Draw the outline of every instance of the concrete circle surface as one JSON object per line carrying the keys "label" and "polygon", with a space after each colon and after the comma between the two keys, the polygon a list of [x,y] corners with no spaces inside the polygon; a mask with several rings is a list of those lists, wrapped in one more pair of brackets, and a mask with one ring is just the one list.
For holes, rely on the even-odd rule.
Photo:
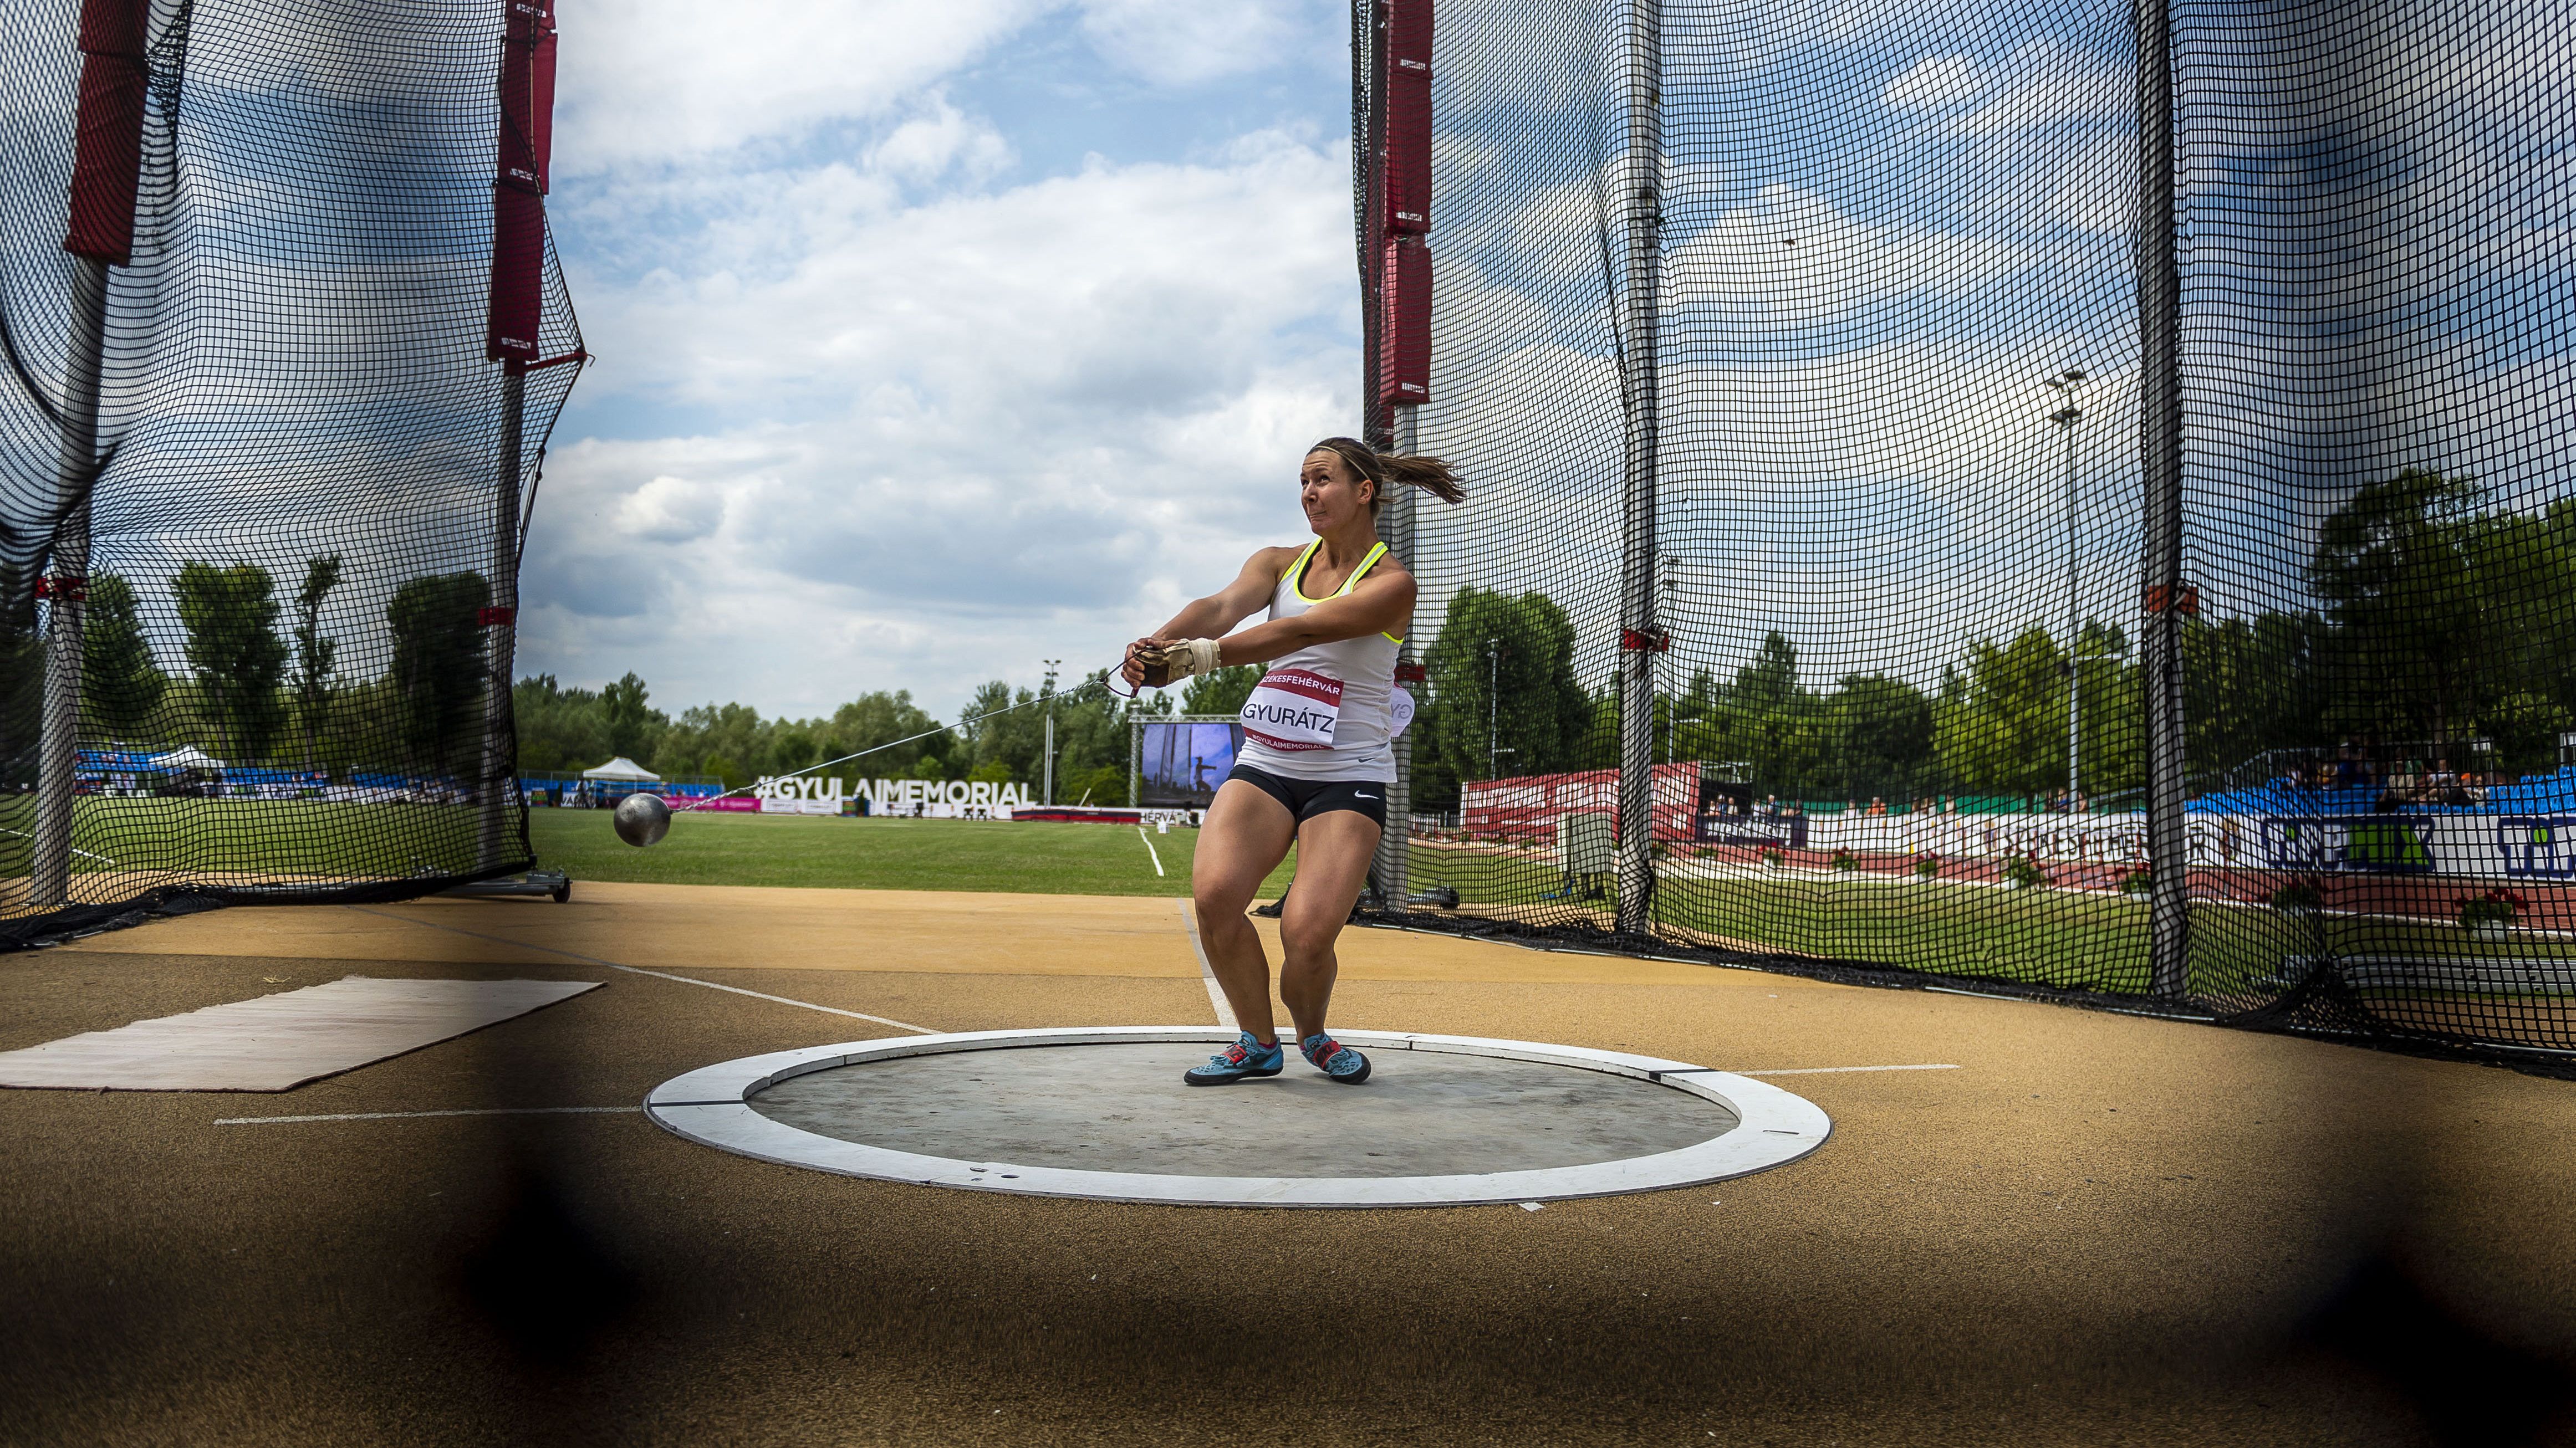
{"label": "concrete circle surface", "polygon": [[1723,1179],[1791,1161],[1823,1144],[1831,1122],[1808,1101],[1764,1083],[1680,1062],[1582,1048],[1466,1037],[1350,1031],[1336,1037],[1373,1055],[1374,1075],[1357,1088],[1328,1082],[1291,1052],[1282,1076],[1207,1089],[1184,1086],[1180,1074],[1234,1038],[1220,1027],[1200,1026],[982,1032],[858,1042],[745,1058],[674,1077],[647,1097],[647,1114],[680,1136],[760,1159],[865,1177],[990,1191],[1203,1205],[1395,1206],[1534,1201],[1663,1189]]}

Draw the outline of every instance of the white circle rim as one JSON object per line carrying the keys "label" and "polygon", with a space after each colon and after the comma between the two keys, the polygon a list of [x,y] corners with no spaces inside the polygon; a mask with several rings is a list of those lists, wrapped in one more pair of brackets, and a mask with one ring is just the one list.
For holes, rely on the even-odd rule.
{"label": "white circle rim", "polygon": [[1832,1129],[1827,1113],[1798,1095],[1753,1079],[1679,1061],[1562,1045],[1436,1034],[1336,1030],[1336,1039],[1366,1049],[1492,1056],[1643,1079],[1718,1103],[1737,1114],[1740,1125],[1716,1137],[1671,1151],[1599,1163],[1492,1173],[1394,1177],[1236,1177],[1096,1171],[928,1156],[842,1140],[776,1122],[747,1104],[752,1096],[778,1082],[820,1070],[913,1056],[1032,1046],[1151,1043],[1232,1043],[1236,1032],[1212,1025],[1073,1028],[952,1033],[850,1042],[740,1058],[684,1073],[653,1089],[643,1106],[650,1120],[683,1138],[754,1159],[862,1178],[985,1192],[1159,1204],[1247,1207],[1419,1207],[1503,1204],[1598,1197],[1701,1185],[1783,1166],[1821,1148]]}

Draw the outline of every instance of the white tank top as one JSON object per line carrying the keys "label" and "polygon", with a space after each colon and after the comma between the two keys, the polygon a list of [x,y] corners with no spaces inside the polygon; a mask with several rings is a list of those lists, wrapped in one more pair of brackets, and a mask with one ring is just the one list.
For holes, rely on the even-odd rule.
{"label": "white tank top", "polygon": [[[1396,775],[1391,739],[1390,694],[1401,641],[1381,632],[1343,641],[1301,648],[1271,662],[1238,716],[1246,734],[1238,762],[1280,777],[1314,781],[1374,781],[1392,783]],[[1269,616],[1273,620],[1297,617],[1321,601],[1304,596],[1301,586],[1321,539],[1307,546],[1276,584]],[[1332,597],[1346,596],[1388,550],[1381,541],[1369,551]]]}

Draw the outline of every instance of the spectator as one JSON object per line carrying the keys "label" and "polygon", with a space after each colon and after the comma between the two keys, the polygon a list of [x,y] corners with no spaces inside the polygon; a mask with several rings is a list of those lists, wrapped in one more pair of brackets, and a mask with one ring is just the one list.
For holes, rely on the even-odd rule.
{"label": "spectator", "polygon": [[1888,814],[1887,807],[1882,797],[1872,796],[1867,811],[1868,815],[1872,817],[1882,817]]}

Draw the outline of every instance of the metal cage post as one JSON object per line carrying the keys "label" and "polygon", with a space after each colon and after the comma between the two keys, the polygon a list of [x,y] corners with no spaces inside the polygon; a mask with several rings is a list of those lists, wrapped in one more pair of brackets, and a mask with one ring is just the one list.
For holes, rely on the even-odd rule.
{"label": "metal cage post", "polygon": [[2189,920],[2188,862],[2184,812],[2187,770],[2181,649],[2183,608],[2182,421],[2180,374],[2180,302],[2176,237],[2174,99],[2168,0],[2135,0],[2139,169],[2136,250],[2141,350],[2139,394],[2144,501],[2144,637],[2151,992],[2166,999],[2181,999],[2188,992]]}
{"label": "metal cage post", "polygon": [[1634,0],[1630,14],[1627,141],[1625,331],[1627,450],[1623,507],[1620,666],[1620,807],[1617,927],[1624,933],[1645,934],[1651,927],[1653,890],[1652,748],[1656,646],[1660,641],[1653,596],[1657,539],[1658,349],[1661,254],[1660,230],[1662,33],[1660,0]]}
{"label": "metal cage post", "polygon": [[109,263],[100,258],[73,254],[70,262],[71,335],[56,475],[56,500],[61,516],[42,590],[49,604],[44,643],[37,809],[31,845],[31,904],[44,909],[68,905],[83,676],[83,627],[90,552],[91,489],[95,480]]}

